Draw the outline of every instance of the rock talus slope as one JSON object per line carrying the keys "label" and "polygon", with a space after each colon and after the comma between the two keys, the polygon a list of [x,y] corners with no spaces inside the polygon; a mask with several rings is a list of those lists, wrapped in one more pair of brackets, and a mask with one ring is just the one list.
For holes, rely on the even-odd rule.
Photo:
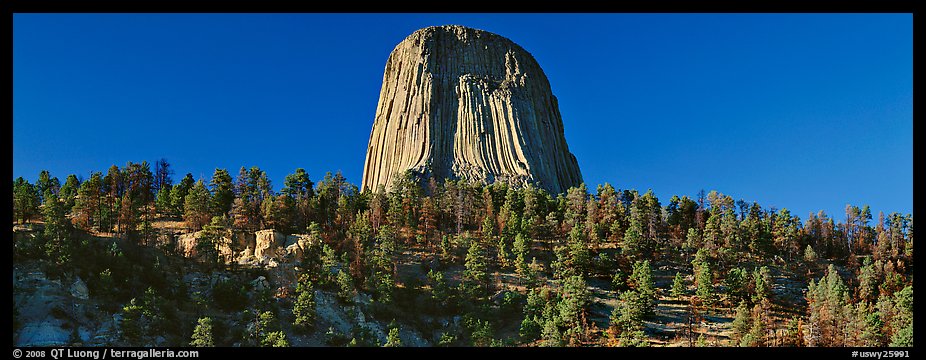
{"label": "rock talus slope", "polygon": [[363,190],[375,190],[380,183],[389,188],[396,177],[409,169],[421,176],[432,176],[438,179],[463,178],[486,182],[502,181],[515,185],[534,184],[556,194],[583,182],[576,159],[569,151],[565,141],[562,119],[548,80],[536,61],[528,52],[508,39],[489,32],[458,26],[420,28],[397,45],[387,60],[380,97],[367,151],[362,186]]}

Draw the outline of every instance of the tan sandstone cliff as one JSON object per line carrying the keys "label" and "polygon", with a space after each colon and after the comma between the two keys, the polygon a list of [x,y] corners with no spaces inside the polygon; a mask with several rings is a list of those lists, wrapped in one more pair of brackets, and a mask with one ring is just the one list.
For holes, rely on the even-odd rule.
{"label": "tan sandstone cliff", "polygon": [[429,175],[439,178],[465,178],[484,182],[503,181],[516,185],[534,184],[556,194],[583,182],[576,159],[569,151],[564,138],[562,119],[548,80],[534,58],[517,44],[496,34],[460,26],[442,26],[420,29],[398,44],[387,61],[378,105],[366,157],[362,186],[363,190],[375,190],[380,183],[389,187],[396,176],[410,169],[420,175]]}

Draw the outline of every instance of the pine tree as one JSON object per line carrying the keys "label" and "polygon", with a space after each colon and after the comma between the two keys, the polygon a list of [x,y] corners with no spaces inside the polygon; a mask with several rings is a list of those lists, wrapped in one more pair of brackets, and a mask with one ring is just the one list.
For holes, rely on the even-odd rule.
{"label": "pine tree", "polygon": [[496,258],[498,266],[502,269],[506,269],[511,266],[510,261],[510,256],[506,239],[506,237],[500,236],[497,245],[497,254]]}
{"label": "pine tree", "polygon": [[561,300],[558,305],[559,311],[559,316],[565,329],[562,334],[564,340],[571,345],[577,345],[584,340],[587,328],[585,321],[590,295],[585,280],[580,274],[576,276],[572,276],[564,280]]}
{"label": "pine tree", "polygon": [[15,180],[13,185],[14,211],[14,216],[21,224],[26,222],[38,212],[39,197],[38,196],[35,187],[21,177],[20,177]]}
{"label": "pine tree", "polygon": [[610,327],[609,331],[617,340],[619,346],[645,346],[646,341],[643,332],[643,321],[646,317],[646,309],[648,301],[638,292],[633,290],[629,290],[622,293],[619,297],[619,302],[612,312],[610,319]]}
{"label": "pine tree", "polygon": [[524,234],[520,233],[516,235],[513,245],[513,252],[515,256],[515,267],[519,276],[524,277],[528,271],[528,265],[527,259],[529,255],[531,242]]}
{"label": "pine tree", "polygon": [[353,280],[349,273],[343,267],[337,272],[336,279],[338,290],[337,296],[340,301],[344,303],[352,303],[356,291],[354,287]]}
{"label": "pine tree", "polygon": [[139,341],[143,334],[142,313],[143,309],[141,305],[138,304],[136,299],[132,298],[129,303],[122,308],[121,319],[120,323],[121,337],[128,345],[133,345],[138,346],[137,341]]}
{"label": "pine tree", "polygon": [[397,327],[390,328],[387,336],[387,340],[382,347],[402,347],[403,345],[401,339],[399,335],[399,328]]}
{"label": "pine tree", "polygon": [[48,192],[43,210],[45,225],[44,233],[45,241],[45,250],[47,257],[59,265],[62,265],[70,262],[72,253],[71,228],[71,223],[66,217],[64,206],[53,193]]}
{"label": "pine tree", "polygon": [[78,190],[73,212],[75,217],[76,222],[83,229],[88,231],[92,229],[94,225],[101,227],[101,215],[102,201],[101,190],[103,186],[100,172],[95,172],[91,174],[90,179],[81,184]]}
{"label": "pine tree", "polygon": [[678,299],[685,295],[687,291],[687,287],[682,276],[680,272],[677,272],[673,280],[673,283],[670,291],[670,295]]}
{"label": "pine tree", "polygon": [[642,302],[644,316],[653,316],[656,305],[656,294],[652,276],[652,270],[648,260],[634,262],[631,275],[628,279],[632,289],[638,293]]}
{"label": "pine tree", "polygon": [[300,279],[296,289],[296,293],[297,297],[293,305],[294,325],[298,328],[304,330],[309,330],[315,327],[316,312],[315,291],[312,282],[304,274]]}
{"label": "pine tree", "polygon": [[290,346],[285,333],[280,329],[280,325],[272,311],[264,311],[259,313],[254,318],[254,322],[253,326],[248,328],[254,329],[250,335],[250,342],[258,344],[263,347],[286,347]]}
{"label": "pine tree", "polygon": [[121,172],[118,166],[112,165],[108,170],[106,175],[103,179],[103,192],[105,193],[106,207],[105,217],[101,216],[101,222],[103,225],[101,231],[110,232],[119,227],[118,218],[119,206],[122,198],[124,189]]}
{"label": "pine tree", "polygon": [[490,215],[485,215],[481,230],[483,239],[488,244],[494,237],[496,233],[495,229],[496,225],[496,220]]}
{"label": "pine tree", "polygon": [[280,192],[293,199],[295,216],[294,215],[292,227],[298,231],[306,228],[310,221],[312,204],[311,203],[314,196],[314,192],[313,183],[310,179],[309,175],[303,168],[297,168],[294,173],[286,176],[283,188]]}
{"label": "pine tree", "polygon": [[712,272],[709,264],[705,263],[696,267],[696,283],[697,287],[696,291],[696,295],[702,304],[709,305],[713,303],[714,299],[714,294]]}
{"label": "pine tree", "polygon": [[732,303],[737,303],[749,299],[748,287],[751,276],[745,269],[737,268],[733,268],[728,271],[723,282],[726,289],[726,293]]}
{"label": "pine tree", "polygon": [[825,276],[818,281],[811,280],[806,291],[810,326],[814,331],[808,345],[813,346],[844,346],[842,331],[848,321],[846,312],[848,301],[848,290],[834,266],[830,265],[827,270]]}
{"label": "pine tree", "polygon": [[588,194],[586,185],[583,183],[576,187],[572,187],[567,190],[566,195],[566,207],[564,213],[564,221],[568,228],[566,229],[573,228],[578,223],[584,221],[587,216],[586,207]]}
{"label": "pine tree", "polygon": [[745,302],[746,301],[741,301],[736,309],[734,319],[732,323],[733,337],[732,335],[733,342],[739,344],[749,332],[752,326],[751,321],[752,320],[750,310]]}
{"label": "pine tree", "polygon": [[895,330],[891,337],[889,346],[896,347],[913,347],[913,287],[910,285],[895,293],[893,302],[897,313],[892,320],[892,326]]}
{"label": "pine tree", "polygon": [[262,341],[262,346],[267,347],[289,347],[290,345],[284,332],[282,331],[268,332],[265,337]]}
{"label": "pine tree", "polygon": [[196,240],[196,244],[195,248],[198,255],[205,260],[207,264],[214,265],[219,264],[219,247],[224,238],[230,237],[230,233],[228,227],[228,219],[224,217],[213,217],[208,225],[203,226],[202,231],[198,233]]}
{"label": "pine tree", "polygon": [[174,172],[166,159],[162,158],[155,162],[155,169],[153,185],[153,191],[156,193],[160,193],[164,189],[168,189],[172,186],[173,182],[172,176]]}
{"label": "pine tree", "polygon": [[75,204],[76,197],[80,186],[80,182],[75,174],[71,174],[67,176],[64,185],[60,189],[60,199],[63,203],[64,208],[66,212],[70,213]]}
{"label": "pine tree", "polygon": [[171,208],[171,212],[173,216],[179,217],[184,215],[185,199],[190,189],[196,184],[192,174],[188,173],[177,185],[172,187],[170,196]]}
{"label": "pine tree", "polygon": [[567,240],[568,252],[568,262],[565,266],[570,270],[563,274],[568,277],[572,274],[584,275],[590,270],[591,260],[591,255],[583,223],[578,221],[570,232]]}
{"label": "pine tree", "polygon": [[41,170],[37,181],[36,182],[35,187],[38,194],[40,203],[44,204],[49,196],[51,195],[57,198],[60,187],[60,183],[57,177],[51,177],[50,173],[46,170]]}
{"label": "pine tree", "polygon": [[172,186],[162,186],[160,190],[157,193],[155,199],[155,208],[158,213],[165,214],[169,214],[171,211],[171,192]]}
{"label": "pine tree", "polygon": [[204,317],[199,319],[191,337],[190,346],[195,347],[213,347],[215,346],[213,338],[212,319],[209,317]]}
{"label": "pine tree", "polygon": [[432,269],[427,273],[428,282],[430,286],[431,293],[430,298],[431,302],[437,310],[446,310],[449,305],[453,302],[452,296],[453,296],[452,290],[445,279],[443,272]]}
{"label": "pine tree", "polygon": [[270,196],[265,198],[261,207],[261,213],[264,220],[264,228],[268,228],[287,233],[291,233],[291,223],[293,218],[294,200],[284,195],[280,195],[276,197]]}
{"label": "pine tree", "polygon": [[212,194],[212,202],[210,205],[210,209],[213,216],[217,216],[228,215],[231,210],[235,195],[234,192],[234,187],[231,176],[226,169],[216,168],[208,185]]}
{"label": "pine tree", "polygon": [[633,259],[637,259],[643,256],[644,248],[644,242],[642,224],[638,219],[631,217],[629,227],[624,233],[622,245],[622,253],[627,254],[627,256]]}
{"label": "pine tree", "polygon": [[479,299],[485,296],[488,291],[489,276],[487,266],[485,251],[480,241],[470,241],[470,246],[467,253],[464,264],[466,269],[463,274],[463,281],[461,284],[466,293],[474,299]]}
{"label": "pine tree", "polygon": [[184,201],[184,209],[183,216],[189,227],[195,230],[201,229],[204,225],[208,224],[212,216],[209,207],[211,200],[211,195],[202,180],[198,180],[189,191]]}
{"label": "pine tree", "polygon": [[803,257],[804,261],[809,265],[807,266],[814,266],[817,259],[817,254],[809,243],[805,249]]}
{"label": "pine tree", "polygon": [[765,265],[753,271],[753,295],[752,299],[753,303],[760,303],[770,298],[772,294],[773,281],[768,268]]}

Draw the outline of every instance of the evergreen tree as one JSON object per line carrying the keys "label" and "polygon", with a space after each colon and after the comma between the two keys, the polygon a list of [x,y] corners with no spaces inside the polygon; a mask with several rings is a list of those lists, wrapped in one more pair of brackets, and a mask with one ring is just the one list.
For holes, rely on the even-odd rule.
{"label": "evergreen tree", "polygon": [[515,256],[515,267],[519,276],[524,277],[528,271],[528,267],[529,265],[527,261],[530,251],[530,246],[532,241],[523,234],[520,233],[516,235],[513,245],[513,252]]}
{"label": "evergreen tree", "polygon": [[287,233],[291,232],[291,225],[293,217],[294,202],[291,198],[284,195],[280,195],[276,197],[271,196],[264,199],[261,208],[262,217],[264,220],[264,227]]}
{"label": "evergreen tree", "polygon": [[216,265],[220,262],[218,249],[224,239],[231,236],[228,227],[228,219],[224,217],[213,217],[208,225],[203,226],[202,231],[198,233],[196,240],[196,244],[195,248],[198,255],[206,260],[206,264]]}
{"label": "evergreen tree", "polygon": [[185,199],[190,189],[195,185],[195,181],[191,173],[187,173],[177,186],[173,186],[170,193],[171,211],[172,215],[178,217],[184,215]]}
{"label": "evergreen tree", "polygon": [[232,178],[226,169],[216,168],[209,183],[209,185],[212,195],[212,202],[210,208],[213,216],[219,216],[228,215],[231,210],[235,195],[233,182]]}
{"label": "evergreen tree", "polygon": [[586,314],[590,296],[585,279],[580,275],[572,276],[564,280],[561,300],[558,305],[559,311],[559,316],[565,329],[562,334],[564,341],[571,345],[577,345],[584,341],[587,329],[586,318]]}
{"label": "evergreen tree", "polygon": [[289,343],[285,334],[280,328],[280,325],[272,311],[264,311],[259,313],[254,318],[254,324],[250,328],[254,330],[250,335],[252,341],[263,347],[290,347]]}
{"label": "evergreen tree", "polygon": [[248,231],[255,231],[266,226],[262,213],[262,206],[267,198],[273,196],[269,180],[265,171],[255,166],[250,169],[242,167],[236,180],[235,189],[236,197],[232,205],[232,213],[234,217],[234,223],[236,228]]}
{"label": "evergreen tree", "polygon": [[135,298],[132,298],[129,303],[122,308],[120,324],[120,333],[122,340],[126,342],[129,345],[134,345],[138,346],[138,342],[143,334],[142,313],[143,309],[141,305],[138,304]]}
{"label": "evergreen tree", "polygon": [[479,299],[485,296],[488,291],[489,276],[487,266],[485,250],[479,241],[470,241],[470,245],[465,260],[465,270],[463,274],[463,282],[460,284],[463,286],[464,292],[474,299]]}
{"label": "evergreen tree", "polygon": [[344,303],[352,303],[356,291],[354,287],[353,280],[349,273],[343,267],[337,272],[336,279],[338,290],[337,296],[340,301]]}
{"label": "evergreen tree", "polygon": [[696,291],[696,295],[702,304],[709,305],[713,303],[714,299],[713,278],[711,269],[709,263],[705,263],[700,266],[695,266],[696,282],[697,287]]}
{"label": "evergreen tree", "polygon": [[209,207],[211,200],[211,195],[202,180],[198,180],[189,191],[184,201],[184,219],[190,228],[196,230],[200,229],[209,222],[212,217]]}
{"label": "evergreen tree", "polygon": [[71,228],[71,224],[66,216],[64,206],[52,192],[48,192],[43,210],[45,225],[44,233],[45,241],[45,250],[47,257],[59,265],[62,265],[70,262],[72,253]]}
{"label": "evergreen tree", "polygon": [[82,228],[88,231],[95,225],[101,228],[102,216],[101,212],[103,203],[101,191],[103,186],[100,172],[94,172],[89,179],[80,185],[73,210],[76,222]]}
{"label": "evergreen tree", "polygon": [[46,170],[41,170],[37,181],[36,182],[35,187],[38,194],[40,203],[44,204],[49,195],[51,195],[57,198],[60,187],[60,183],[57,177],[51,177],[50,173]]}
{"label": "evergreen tree", "polygon": [[305,228],[309,224],[311,213],[311,202],[314,196],[314,192],[313,183],[310,179],[308,174],[303,168],[297,168],[294,173],[286,176],[281,193],[292,199],[294,206],[293,228],[298,231]]}
{"label": "evergreen tree", "polygon": [[774,214],[773,225],[773,236],[775,247],[780,253],[786,253],[789,261],[793,260],[796,255],[799,256],[800,249],[798,240],[800,231],[798,224],[800,224],[800,219],[795,216],[791,216],[789,209],[781,209],[778,213]]}
{"label": "evergreen tree", "polygon": [[645,343],[645,336],[643,333],[643,321],[646,316],[646,309],[648,301],[637,291],[630,290],[622,293],[619,297],[619,302],[612,312],[610,319],[610,327],[609,331],[617,341],[619,346],[639,346]]}
{"label": "evergreen tree", "polygon": [[128,162],[124,169],[123,177],[125,184],[125,189],[120,210],[120,223],[124,226],[123,230],[131,239],[138,231],[138,225],[141,225],[141,235],[140,239],[147,246],[152,231],[151,224],[153,210],[152,207],[154,198],[152,190],[153,177],[149,165],[145,160],[140,163]]}
{"label": "evergreen tree", "polygon": [[63,203],[65,211],[69,213],[75,204],[77,194],[80,186],[80,182],[75,174],[71,174],[67,176],[64,185],[60,189],[60,199]]}
{"label": "evergreen tree", "polygon": [[733,268],[728,271],[726,277],[723,282],[726,290],[727,295],[730,299],[731,303],[738,303],[749,299],[749,294],[748,289],[751,278],[750,274],[745,269],[737,268]]}
{"label": "evergreen tree", "polygon": [[487,244],[492,240],[496,233],[495,229],[496,225],[496,220],[490,215],[486,215],[484,219],[481,230],[483,239]]}
{"label": "evergreen tree", "polygon": [[624,233],[622,245],[622,253],[627,254],[627,256],[633,259],[637,259],[643,256],[644,248],[645,247],[644,242],[642,224],[638,218],[631,217],[629,226]]}
{"label": "evergreen tree", "polygon": [[897,313],[892,320],[892,326],[895,330],[891,337],[889,346],[896,347],[913,347],[913,288],[911,284],[894,294],[894,306],[897,310]]}
{"label": "evergreen tree", "polygon": [[401,339],[399,335],[399,328],[397,327],[390,328],[387,336],[387,340],[383,347],[402,347],[403,345]]}
{"label": "evergreen tree", "polygon": [[569,234],[567,244],[569,253],[567,266],[569,270],[565,275],[572,274],[584,275],[589,272],[591,261],[591,255],[583,223],[577,222]]}
{"label": "evergreen tree", "polygon": [[155,169],[153,187],[153,191],[156,193],[160,193],[164,189],[168,189],[172,187],[173,181],[172,177],[174,172],[166,159],[162,158],[155,162]]}
{"label": "evergreen tree", "polygon": [[583,221],[587,216],[586,209],[588,193],[586,185],[583,183],[576,187],[572,187],[566,191],[566,208],[564,214],[564,222],[568,228],[573,228],[578,223]]}
{"label": "evergreen tree", "polygon": [[760,303],[770,298],[772,294],[773,281],[768,268],[765,265],[753,271],[753,295],[752,299],[753,303]]}
{"label": "evergreen tree", "polygon": [[26,222],[38,212],[39,197],[34,186],[21,177],[20,177],[15,180],[13,185],[14,211],[14,218],[18,220],[21,224]]}
{"label": "evergreen tree", "polygon": [[119,208],[123,194],[124,189],[121,172],[118,166],[112,165],[108,170],[106,175],[103,179],[103,188],[106,204],[106,210],[103,217],[101,215],[101,222],[103,225],[102,231],[110,232],[115,228],[119,228],[118,218]]}
{"label": "evergreen tree", "polygon": [[215,346],[213,338],[212,319],[209,317],[204,317],[199,319],[195,328],[190,342],[190,346],[195,347],[213,347]]}
{"label": "evergreen tree", "polygon": [[293,305],[294,324],[298,329],[308,330],[315,327],[316,312],[315,291],[312,283],[307,276],[303,275],[299,280],[296,290],[296,299]]}
{"label": "evergreen tree", "polygon": [[435,307],[435,309],[441,310],[445,310],[449,305],[453,303],[453,295],[451,287],[448,285],[443,272],[432,269],[427,273],[428,282],[430,286],[431,294],[430,298],[431,302]]}
{"label": "evergreen tree", "polygon": [[848,318],[846,313],[848,301],[848,290],[834,266],[830,265],[827,270],[826,275],[818,281],[811,280],[806,291],[806,297],[808,302],[809,322],[811,332],[808,346],[843,346],[845,336],[841,336],[846,323],[848,323]]}
{"label": "evergreen tree", "polygon": [[739,344],[752,328],[751,319],[752,321],[750,310],[745,302],[746,301],[741,301],[736,309],[734,318],[732,325],[733,334],[732,338],[735,343]]}
{"label": "evergreen tree", "polygon": [[803,257],[804,261],[810,266],[814,265],[817,259],[817,254],[809,243],[805,249]]}
{"label": "evergreen tree", "polygon": [[648,260],[634,262],[631,275],[628,280],[632,289],[639,294],[643,305],[643,312],[644,316],[653,316],[656,305],[656,294],[652,276],[652,270]]}
{"label": "evergreen tree", "polygon": [[273,332],[269,332],[262,341],[261,345],[265,347],[289,347],[290,345],[284,332],[282,331],[275,331]]}
{"label": "evergreen tree", "polygon": [[687,287],[682,276],[680,272],[677,272],[673,280],[673,283],[670,292],[671,296],[677,298],[681,298],[687,291]]}
{"label": "evergreen tree", "polygon": [[171,211],[171,192],[172,186],[162,186],[158,191],[155,198],[155,208],[158,213],[165,214],[169,214]]}

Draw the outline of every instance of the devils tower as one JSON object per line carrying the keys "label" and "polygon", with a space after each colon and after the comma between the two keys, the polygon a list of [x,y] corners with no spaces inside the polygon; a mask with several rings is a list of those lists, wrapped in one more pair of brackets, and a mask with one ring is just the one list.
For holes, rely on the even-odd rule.
{"label": "devils tower", "polygon": [[583,181],[575,156],[570,153],[564,137],[563,124],[556,98],[544,73],[531,54],[507,38],[485,31],[459,26],[438,26],[417,30],[397,45],[387,60],[378,104],[367,152],[361,189],[374,191],[380,183],[389,188],[396,177],[409,170],[420,176],[432,176],[438,179],[463,178],[486,182],[503,181],[513,185],[534,184],[552,193],[559,193]]}

